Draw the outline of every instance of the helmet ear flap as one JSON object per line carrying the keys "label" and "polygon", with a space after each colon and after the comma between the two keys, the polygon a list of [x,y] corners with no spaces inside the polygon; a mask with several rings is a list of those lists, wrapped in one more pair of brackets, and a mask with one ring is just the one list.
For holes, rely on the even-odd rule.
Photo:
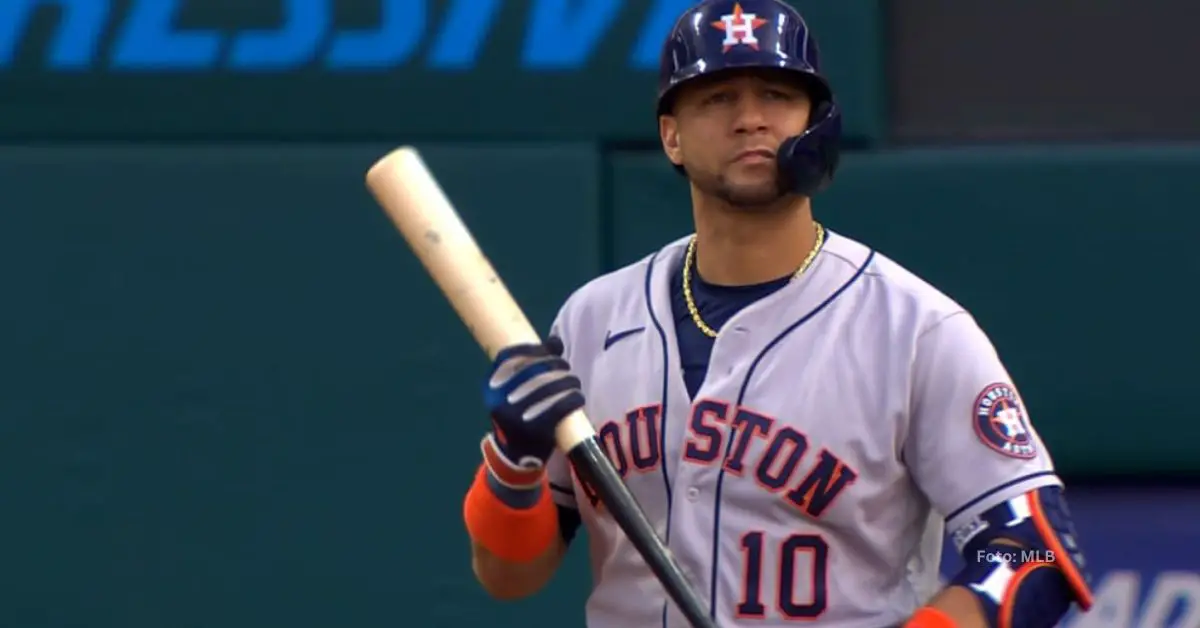
{"label": "helmet ear flap", "polygon": [[787,138],[781,145],[777,155],[781,188],[803,196],[812,196],[828,187],[832,181],[840,161],[841,113],[834,100],[822,100],[814,109],[808,128],[799,135]]}

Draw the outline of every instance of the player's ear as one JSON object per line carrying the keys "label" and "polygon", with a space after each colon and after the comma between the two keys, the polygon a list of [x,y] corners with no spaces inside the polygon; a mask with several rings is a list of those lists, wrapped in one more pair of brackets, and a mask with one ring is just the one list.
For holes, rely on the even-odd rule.
{"label": "player's ear", "polygon": [[673,116],[667,115],[659,116],[660,137],[664,152],[672,163],[676,165],[682,165],[682,159],[677,120]]}

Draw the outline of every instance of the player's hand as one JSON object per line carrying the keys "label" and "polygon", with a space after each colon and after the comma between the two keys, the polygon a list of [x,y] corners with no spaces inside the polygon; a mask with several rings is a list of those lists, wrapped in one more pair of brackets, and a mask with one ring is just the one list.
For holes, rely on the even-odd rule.
{"label": "player's hand", "polygon": [[562,358],[563,346],[560,338],[550,337],[545,343],[514,345],[500,351],[493,362],[485,386],[484,398],[493,423],[493,431],[486,436],[482,444],[485,461],[496,478],[512,488],[527,488],[537,485],[544,471],[545,464],[555,446],[555,428],[566,416],[583,407],[585,402],[580,380],[570,372],[569,364]]}

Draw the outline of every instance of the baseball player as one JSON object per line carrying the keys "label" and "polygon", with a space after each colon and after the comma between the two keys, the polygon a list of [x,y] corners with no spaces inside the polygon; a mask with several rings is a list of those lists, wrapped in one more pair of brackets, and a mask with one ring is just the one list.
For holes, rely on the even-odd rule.
{"label": "baseball player", "polygon": [[[550,579],[581,525],[586,530],[594,582],[585,613],[590,628],[683,628],[687,624],[608,513],[554,448],[554,426],[572,410],[585,409],[614,465],[698,590],[707,598],[718,626],[772,627],[807,622],[836,627],[1043,628],[1055,625],[1073,604],[1087,610],[1093,599],[1059,478],[1013,381],[986,335],[964,308],[886,256],[814,220],[810,199],[830,183],[837,167],[841,115],[828,81],[821,74],[816,41],[798,12],[779,0],[708,0],[681,15],[662,49],[658,117],[663,151],[690,185],[695,232],[577,289],[561,307],[545,344],[509,346],[495,358],[484,395],[494,428],[482,441],[483,461],[463,503],[476,576],[497,599],[531,596]],[[949,533],[966,566],[945,585],[939,581],[940,550]]]}

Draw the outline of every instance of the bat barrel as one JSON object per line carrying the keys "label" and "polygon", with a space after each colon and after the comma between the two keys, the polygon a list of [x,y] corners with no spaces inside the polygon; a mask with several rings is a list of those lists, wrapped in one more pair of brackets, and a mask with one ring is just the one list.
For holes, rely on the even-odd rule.
{"label": "bat barrel", "polygon": [[539,342],[538,335],[463,221],[416,149],[408,146],[396,149],[375,163],[367,172],[367,187],[488,356],[493,358],[501,348],[514,344]]}

